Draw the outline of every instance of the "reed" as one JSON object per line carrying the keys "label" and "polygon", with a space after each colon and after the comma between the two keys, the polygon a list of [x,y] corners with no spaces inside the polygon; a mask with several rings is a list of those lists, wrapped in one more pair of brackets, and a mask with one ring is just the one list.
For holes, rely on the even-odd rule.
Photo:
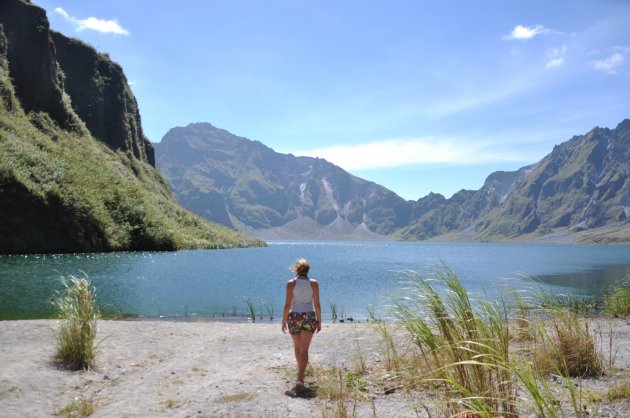
{"label": "reed", "polygon": [[249,317],[254,323],[256,320],[256,309],[254,304],[250,297],[244,297],[244,301],[247,307],[249,313]]}
{"label": "reed", "polygon": [[336,322],[338,318],[338,306],[336,302],[330,300],[329,305],[331,313],[331,318],[333,323],[337,323]]}
{"label": "reed", "polygon": [[449,414],[474,413],[483,416],[497,415],[516,416],[517,393],[510,370],[508,319],[505,306],[481,303],[474,309],[468,294],[453,271],[444,266],[430,281],[415,273],[409,273],[403,297],[394,304],[393,313],[406,328],[420,352],[425,364],[431,375],[428,379],[442,392]]}
{"label": "reed", "polygon": [[272,321],[274,318],[275,305],[273,301],[271,300],[272,301],[267,301],[263,303],[264,309],[265,310],[270,321]]}
{"label": "reed", "polygon": [[58,345],[56,359],[65,366],[72,369],[90,369],[93,365],[96,348],[95,342],[97,331],[97,326],[100,315],[95,300],[95,291],[87,278],[79,278],[70,275],[68,280],[64,280],[65,293],[54,302],[59,311],[61,323],[57,338]]}

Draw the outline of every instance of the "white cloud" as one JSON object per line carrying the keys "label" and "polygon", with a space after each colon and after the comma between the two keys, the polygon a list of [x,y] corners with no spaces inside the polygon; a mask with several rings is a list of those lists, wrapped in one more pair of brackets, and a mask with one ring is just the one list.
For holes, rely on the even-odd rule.
{"label": "white cloud", "polygon": [[564,59],[563,57],[559,57],[551,60],[546,63],[545,67],[548,68],[553,68],[562,66],[563,62],[564,64]]}
{"label": "white cloud", "polygon": [[557,31],[550,29],[546,28],[542,25],[537,25],[532,27],[528,27],[523,25],[517,25],[510,34],[503,37],[503,39],[512,40],[528,40],[533,38],[539,35],[553,33],[558,33]]}
{"label": "white cloud", "polygon": [[562,66],[564,62],[564,56],[567,49],[565,45],[560,48],[555,49],[550,49],[546,51],[547,57],[551,59],[546,63],[546,68],[554,68]]}
{"label": "white cloud", "polygon": [[111,33],[121,35],[129,35],[129,32],[125,29],[115,20],[106,20],[93,17],[89,17],[85,19],[78,19],[70,15],[63,9],[58,7],[54,11],[64,17],[64,18],[75,26],[77,31],[92,30],[103,33]]}
{"label": "white cloud", "polygon": [[602,60],[597,60],[592,62],[595,69],[603,71],[610,74],[616,74],[618,67],[622,64],[624,60],[624,56],[619,52],[614,52],[613,54],[606,58]]}
{"label": "white cloud", "polygon": [[323,158],[347,170],[354,170],[388,168],[417,164],[454,164],[465,165],[485,163],[493,161],[519,161],[523,159],[508,155],[499,155],[488,150],[482,145],[447,139],[422,138],[420,139],[393,139],[354,145],[339,145],[294,152],[295,155],[317,157]]}

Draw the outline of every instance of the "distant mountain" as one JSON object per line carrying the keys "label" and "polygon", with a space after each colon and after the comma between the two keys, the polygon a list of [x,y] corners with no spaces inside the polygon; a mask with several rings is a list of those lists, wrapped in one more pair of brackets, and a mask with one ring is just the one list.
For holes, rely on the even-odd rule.
{"label": "distant mountain", "polygon": [[181,248],[219,248],[240,246],[265,245],[260,240],[250,239],[232,230],[209,222],[186,211],[175,201],[168,186],[154,166],[154,149],[143,133],[137,104],[121,67],[85,43],[71,39],[50,30],[45,11],[26,0],[1,0],[0,5],[0,254],[146,250],[173,250]]}
{"label": "distant mountain", "polygon": [[277,153],[259,142],[239,137],[205,122],[171,129],[155,147],[157,166],[171,185],[177,199],[186,208],[215,222],[269,238],[379,238],[390,234],[410,223],[411,204],[384,187],[357,177],[322,159]]}
{"label": "distant mountain", "polygon": [[545,157],[523,178],[519,178],[504,202],[477,223],[476,228],[482,238],[488,239],[517,237],[525,235],[539,236],[560,231],[580,232],[591,241],[606,242],[627,241],[630,235],[630,121],[626,119],[614,129],[596,128],[584,135],[577,136],[555,147],[551,153]]}
{"label": "distant mountain", "polygon": [[630,179],[630,120],[625,120],[614,130],[598,128],[555,147],[552,153],[539,162],[512,172],[491,173],[480,190],[462,190],[448,199],[439,194],[432,193],[416,201],[406,201],[384,187],[356,177],[325,160],[277,153],[259,142],[240,137],[206,123],[171,129],[156,147],[157,165],[171,185],[177,199],[184,207],[213,221],[270,239],[277,238],[329,239],[335,238],[424,240],[428,239],[497,241],[526,239],[571,242],[630,242]]}
{"label": "distant mountain", "polygon": [[503,203],[511,193],[515,185],[524,178],[531,171],[532,165],[513,172],[495,172],[488,177],[480,190],[461,190],[448,199],[441,195],[432,193],[425,197],[418,200],[413,206],[414,208],[409,225],[396,232],[395,237],[407,240],[424,240],[454,232],[467,232],[469,239],[476,239],[475,223],[481,218],[489,214]]}

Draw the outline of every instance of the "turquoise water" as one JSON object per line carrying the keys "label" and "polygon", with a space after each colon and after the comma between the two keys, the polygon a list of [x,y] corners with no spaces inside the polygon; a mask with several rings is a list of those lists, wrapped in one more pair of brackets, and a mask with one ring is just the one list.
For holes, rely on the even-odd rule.
{"label": "turquoise water", "polygon": [[491,298],[508,289],[531,287],[532,279],[545,289],[576,294],[599,295],[611,284],[630,275],[630,246],[448,243],[372,242],[284,242],[271,242],[268,248],[166,252],[9,256],[0,256],[0,319],[51,317],[54,313],[51,301],[62,287],[61,278],[69,275],[88,276],[97,290],[97,297],[102,310],[119,314],[146,317],[188,317],[221,318],[247,312],[245,297],[249,298],[267,321],[268,314],[264,307],[273,305],[276,318],[281,315],[286,282],[291,276],[289,268],[297,258],[304,257],[312,263],[311,276],[319,280],[324,317],[330,313],[330,303],[336,304],[338,310],[356,318],[365,318],[371,305],[378,311],[401,286],[402,272],[410,270],[430,275],[443,262],[453,269],[468,289],[478,295]]}

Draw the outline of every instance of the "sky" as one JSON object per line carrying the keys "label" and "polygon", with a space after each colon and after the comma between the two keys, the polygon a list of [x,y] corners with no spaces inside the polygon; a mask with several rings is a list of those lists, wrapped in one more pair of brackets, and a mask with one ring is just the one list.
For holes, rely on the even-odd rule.
{"label": "sky", "polygon": [[536,162],[552,151],[553,146],[597,127],[613,128],[630,114],[630,0],[429,1],[419,0],[185,0],[181,1],[139,0],[78,1],[74,0],[31,0],[46,10],[52,29],[83,40],[121,64],[139,104],[144,131],[150,140],[157,143],[170,128],[206,121],[237,135],[261,142],[279,152],[324,158],[357,176],[379,183],[407,199],[416,200],[432,192],[449,196],[462,189],[479,189],[488,175],[498,170],[513,170]]}

